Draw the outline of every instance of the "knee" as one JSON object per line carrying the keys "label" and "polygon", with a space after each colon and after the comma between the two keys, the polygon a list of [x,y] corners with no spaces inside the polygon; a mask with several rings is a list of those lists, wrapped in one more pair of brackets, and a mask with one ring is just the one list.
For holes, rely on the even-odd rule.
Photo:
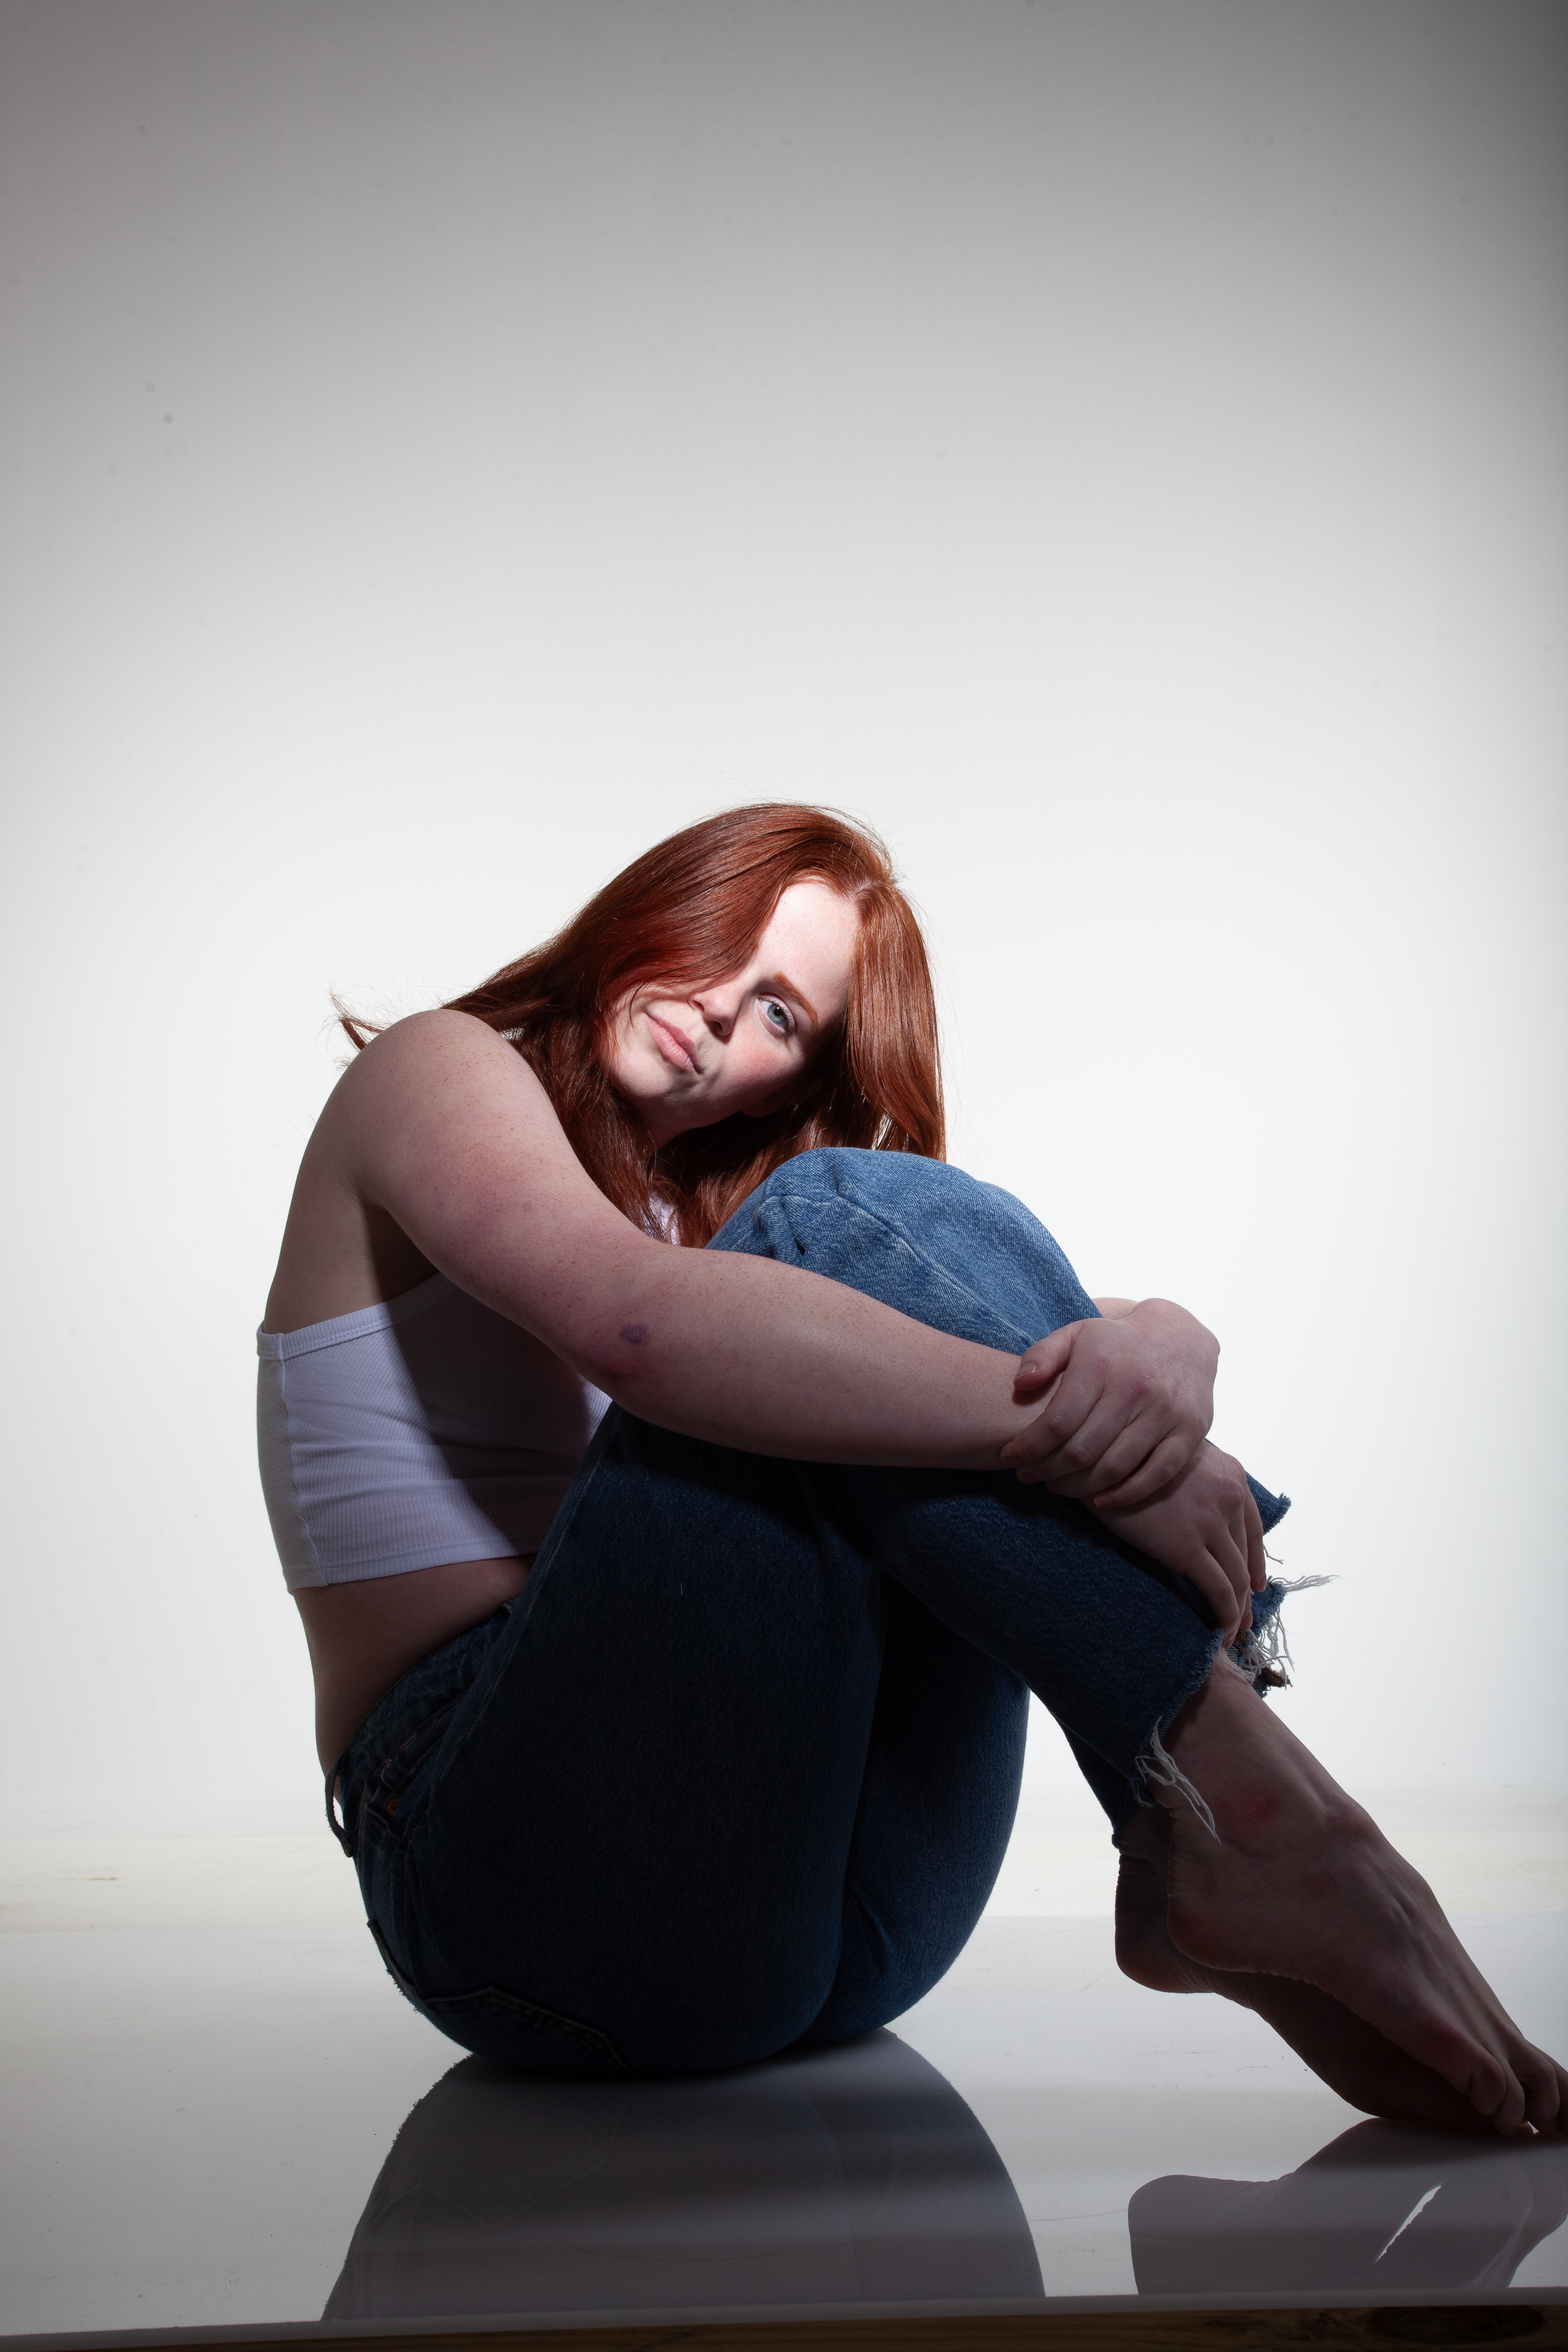
{"label": "knee", "polygon": [[800,1227],[831,1222],[834,1212],[846,1213],[839,1223],[870,1222],[925,1255],[977,1265],[994,1259],[1037,1261],[1044,1255],[1065,1264],[1056,1244],[1029,1210],[1012,1194],[951,1164],[910,1153],[826,1146],[796,1157],[773,1172],[742,1206],[741,1218],[755,1205],[776,1217],[782,1210]]}
{"label": "knee", "polygon": [[943,1162],[924,1159],[914,1154],[842,1146],[826,1146],[799,1154],[783,1164],[760,1189],[801,1187],[825,1197],[866,1197],[898,1192],[902,1186],[918,1186],[929,1179],[957,1172]]}
{"label": "knee", "polygon": [[778,1169],[751,1195],[748,1203],[767,1199],[793,1198],[824,1204],[840,1202],[878,1214],[918,1214],[938,1204],[954,1215],[977,1210],[988,1197],[1027,1214],[1011,1197],[980,1182],[952,1164],[905,1152],[830,1145],[799,1154]]}
{"label": "knee", "polygon": [[798,1155],[775,1171],[742,1205],[709,1246],[795,1262],[864,1292],[919,1320],[996,1348],[1020,1351],[1047,1330],[1095,1311],[1049,1234],[1014,1196],[951,1165],[910,1154],[833,1147]]}
{"label": "knee", "polygon": [[798,1154],[779,1167],[752,1192],[708,1245],[713,1248],[773,1255],[811,1264],[842,1280],[856,1280],[847,1270],[847,1260],[916,1236],[929,1246],[939,1234],[973,1235],[979,1231],[988,1189],[951,1165],[911,1154],[834,1145]]}

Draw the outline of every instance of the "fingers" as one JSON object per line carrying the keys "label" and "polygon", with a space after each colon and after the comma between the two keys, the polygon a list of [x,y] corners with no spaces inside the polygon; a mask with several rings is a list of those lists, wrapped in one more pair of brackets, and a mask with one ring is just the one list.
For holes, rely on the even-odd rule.
{"label": "fingers", "polygon": [[1014,1383],[1015,1401],[1022,1403],[1037,1395],[1043,1403],[1041,1412],[1001,1449],[999,1459],[1007,1466],[1027,1467],[1034,1479],[1051,1475],[1052,1459],[1065,1442],[1071,1440],[1093,1411],[1099,1400],[1101,1383],[1087,1359],[1073,1360],[1073,1343],[1081,1326],[1067,1326],[1034,1345],[1020,1363]]}
{"label": "fingers", "polygon": [[1250,1623],[1250,1591],[1247,1580],[1245,1549],[1238,1539],[1239,1532],[1233,1525],[1210,1545],[1208,1555],[1224,1581],[1220,1605],[1216,1608],[1228,1646]]}
{"label": "fingers", "polygon": [[1244,1517],[1239,1517],[1231,1525],[1229,1531],[1235,1548],[1236,1559],[1240,1577],[1237,1591],[1239,1612],[1237,1637],[1248,1632],[1253,1622],[1251,1598],[1253,1588],[1251,1581],[1247,1533]]}
{"label": "fingers", "polygon": [[[1228,1646],[1251,1626],[1256,1508],[1240,1464],[1206,1444],[1155,1494],[1138,1503],[1102,1502],[1101,1516],[1118,1535],[1189,1580],[1203,1593]],[[1153,1475],[1164,1465],[1151,1464]],[[1258,1523],[1258,1558],[1262,1555]]]}
{"label": "fingers", "polygon": [[1244,1633],[1252,1625],[1251,1593],[1262,1590],[1267,1579],[1260,1517],[1241,1464],[1210,1446],[1205,1453],[1205,1468],[1217,1481],[1225,1516],[1225,1538],[1216,1549],[1233,1585],[1237,1609],[1237,1630]]}
{"label": "fingers", "polygon": [[1039,1417],[1001,1450],[1000,1459],[1026,1483],[1043,1483],[1079,1499],[1114,1496],[1122,1507],[1148,1500],[1194,1460],[1203,1442],[1212,1396],[1188,1363],[1147,1333],[1133,1333],[1126,1323],[1089,1318],[1045,1336],[1024,1353],[1015,1377],[1015,1401],[1040,1396]]}
{"label": "fingers", "polygon": [[[1000,1459],[1008,1466],[1027,1467],[1034,1482],[1047,1478],[1083,1499],[1110,1497],[1122,1504],[1145,1500],[1180,1474],[1195,1456],[1203,1443],[1202,1429],[1188,1417],[1176,1421],[1163,1398],[1145,1398],[1110,1385],[1096,1391],[1086,1370],[1075,1364],[1061,1375],[1037,1420],[1002,1449]],[[1134,1479],[1137,1486],[1117,1492]]]}
{"label": "fingers", "polygon": [[1231,1646],[1239,1633],[1240,1606],[1232,1575],[1214,1551],[1210,1550],[1182,1565],[1181,1570],[1202,1593],[1217,1622],[1225,1645]]}
{"label": "fingers", "polygon": [[[1188,1465],[1201,1443],[1201,1433],[1190,1438],[1184,1432],[1171,1431],[1145,1455],[1140,1466],[1135,1466],[1114,1486],[1095,1494],[1090,1499],[1097,1507],[1126,1507],[1150,1499]],[[1115,1475],[1121,1447],[1112,1447],[1104,1461],[1096,1465],[1097,1474]]]}
{"label": "fingers", "polygon": [[1239,1507],[1233,1509],[1220,1527],[1208,1536],[1205,1553],[1214,1573],[1213,1585],[1205,1591],[1229,1647],[1251,1623],[1250,1593],[1243,1519]]}
{"label": "fingers", "polygon": [[[1037,1467],[1051,1477],[1082,1482],[1075,1490],[1082,1496],[1093,1487],[1110,1485],[1138,1469],[1162,1434],[1158,1424],[1147,1425],[1138,1420],[1129,1423],[1121,1402],[1110,1394],[1101,1393],[1075,1422],[1079,1401],[1065,1392],[1072,1386],[1070,1373],[1036,1425],[1047,1444],[1037,1458]],[[1054,1423],[1067,1423],[1050,1444]]]}
{"label": "fingers", "polygon": [[1066,1325],[1034,1343],[1026,1352],[1015,1378],[1015,1388],[1037,1388],[1055,1379],[1065,1368],[1071,1354],[1075,1339],[1083,1325],[1079,1322]]}
{"label": "fingers", "polygon": [[1261,1592],[1268,1580],[1268,1568],[1260,1515],[1256,1500],[1248,1486],[1244,1505],[1245,1549],[1250,1590]]}
{"label": "fingers", "polygon": [[1017,1467],[1026,1483],[1047,1479],[1071,1480],[1092,1469],[1120,1430],[1113,1408],[1103,1406],[1100,1387],[1089,1368],[1073,1363],[1058,1378],[1039,1415],[1001,1451],[1003,1464]]}
{"label": "fingers", "polygon": [[[1232,1645],[1250,1622],[1250,1595],[1247,1581],[1245,1558],[1236,1530],[1210,1519],[1206,1534],[1193,1530],[1184,1542],[1156,1547],[1154,1554],[1195,1586],[1207,1602],[1227,1647]],[[1135,1521],[1121,1530],[1135,1545],[1141,1542],[1143,1532]]]}

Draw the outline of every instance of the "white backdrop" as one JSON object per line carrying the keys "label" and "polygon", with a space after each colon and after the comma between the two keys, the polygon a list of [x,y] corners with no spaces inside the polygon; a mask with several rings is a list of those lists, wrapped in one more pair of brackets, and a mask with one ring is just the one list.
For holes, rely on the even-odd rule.
{"label": "white backdrop", "polygon": [[1096,1286],[1179,1297],[1225,1339],[1220,1436],[1299,1501],[1277,1544],[1288,1569],[1342,1580],[1294,1603],[1292,1722],[1356,1788],[1521,1785],[1563,1779],[1563,805],[1564,12],[1545,0],[31,0],[4,8],[5,273],[16,406],[5,436],[6,1087],[5,1828],[289,1830],[316,1818],[304,1649],[272,1557],[252,1465],[252,1339],[300,1148],[334,1071],[328,990],[382,1011],[436,1002],[534,941],[647,841],[718,805],[766,795],[836,802],[883,827],[929,919],[943,983],[957,1160],[1026,1196]]}

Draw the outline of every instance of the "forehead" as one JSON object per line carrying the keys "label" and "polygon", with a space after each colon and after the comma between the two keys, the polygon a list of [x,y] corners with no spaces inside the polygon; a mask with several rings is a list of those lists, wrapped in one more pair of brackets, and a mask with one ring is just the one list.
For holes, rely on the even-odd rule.
{"label": "forehead", "polygon": [[857,906],[826,883],[806,879],[785,889],[758,942],[756,959],[763,977],[789,977],[799,983],[825,1022],[838,1016],[845,1010],[855,945],[861,919]]}

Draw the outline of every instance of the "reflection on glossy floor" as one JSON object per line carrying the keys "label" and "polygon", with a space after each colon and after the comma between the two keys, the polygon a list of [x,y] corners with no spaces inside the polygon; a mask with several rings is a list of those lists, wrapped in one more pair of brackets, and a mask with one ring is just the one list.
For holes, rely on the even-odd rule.
{"label": "reflection on glossy floor", "polygon": [[[847,2049],[689,2084],[543,2084],[466,2061],[398,1999],[361,1927],[148,1927],[0,1937],[10,2069],[0,2326],[8,2334],[260,2322],[987,2303],[1089,2295],[1355,2297],[1568,2286],[1568,2148],[1457,2140],[1359,2121],[1247,2015],[1208,1997],[1176,2001],[1129,1985],[1113,1969],[1108,1918],[990,1917],[943,1985],[890,2031]],[[1568,1917],[1540,1912],[1465,1921],[1468,1939],[1527,2030],[1561,2048],[1568,2038]]]}

